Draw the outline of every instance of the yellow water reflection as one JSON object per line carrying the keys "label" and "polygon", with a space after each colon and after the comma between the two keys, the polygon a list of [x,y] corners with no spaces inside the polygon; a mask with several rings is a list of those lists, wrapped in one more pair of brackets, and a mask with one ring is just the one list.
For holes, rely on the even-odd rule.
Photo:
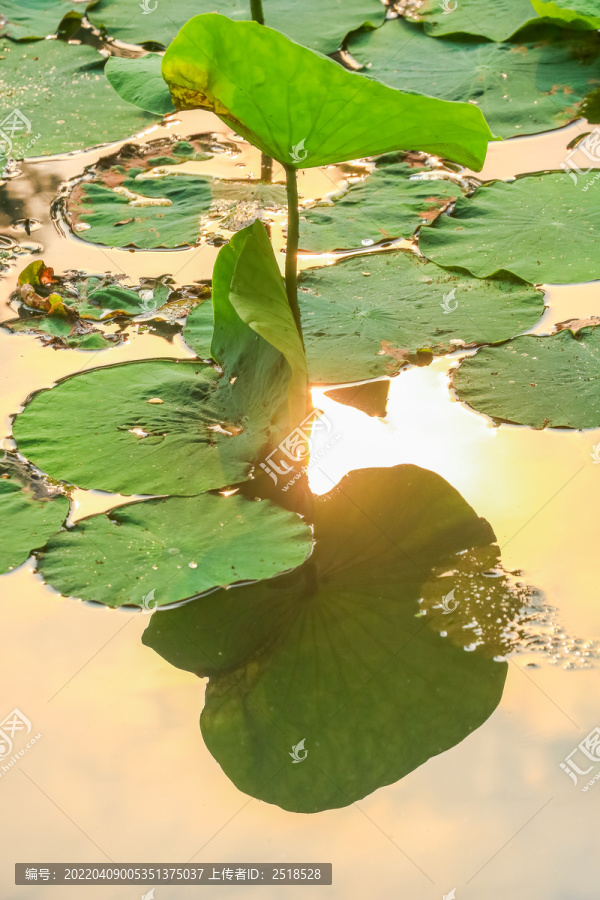
{"label": "yellow water reflection", "polygon": [[[204,686],[192,675],[176,670],[139,642],[148,618],[138,613],[105,610],[62,598],[44,585],[28,563],[1,579],[0,623],[4,651],[0,654],[1,718],[18,706],[43,738],[1,779],[3,898],[65,900],[66,888],[11,885],[14,861],[281,862],[326,860],[334,863],[334,885],[326,895],[337,898],[437,900],[455,888],[457,900],[559,900],[596,897],[597,797],[577,791],[558,764],[600,720],[598,705],[599,669],[567,672],[532,655],[512,661],[503,702],[491,719],[458,746],[350,808],[308,816],[292,815],[238,793],[203,745],[197,722]],[[568,633],[599,638],[598,578],[595,573],[600,473],[590,454],[600,432],[534,431],[491,422],[456,401],[449,388],[448,371],[458,360],[440,359],[428,367],[410,369],[392,380],[387,415],[382,422],[328,399],[320,388],[312,395],[340,437],[310,468],[311,486],[321,494],[352,468],[414,463],[442,474],[495,529],[505,566],[524,571],[524,579],[544,591]],[[134,279],[173,272],[179,284],[208,277],[217,249],[139,253],[98,248],[56,230],[47,218],[48,203],[62,179],[73,176],[101,154],[95,152],[28,166],[38,190],[17,178],[10,190],[27,198],[30,213],[45,223],[31,238],[43,244],[47,263],[96,270],[124,271]],[[0,335],[3,434],[28,394],[82,368],[150,356],[186,356],[189,352],[178,338],[173,346],[152,335],[135,336],[131,343],[102,354],[47,350],[34,337]],[[558,166],[580,124],[557,132],[493,145],[484,177],[509,177],[520,171]],[[534,331],[543,332],[564,319],[600,313],[598,284],[548,289],[550,309]],[[122,900],[142,896],[148,886],[72,890],[68,895]],[[151,139],[176,128],[181,135],[216,129],[214,116],[196,114],[181,125],[151,131]],[[78,491],[78,515],[106,508],[107,497]],[[155,900],[198,897],[197,888],[158,887]],[[255,897],[296,897],[296,888],[257,889]],[[3,301],[15,287],[13,274],[1,283]],[[238,888],[223,887],[219,896],[230,900]]]}

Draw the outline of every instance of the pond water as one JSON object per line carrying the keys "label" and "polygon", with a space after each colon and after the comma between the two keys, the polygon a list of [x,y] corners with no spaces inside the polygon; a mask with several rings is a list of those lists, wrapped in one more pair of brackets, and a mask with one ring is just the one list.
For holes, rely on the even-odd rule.
{"label": "pond water", "polygon": [[[440,898],[454,890],[457,899],[586,900],[597,895],[597,784],[584,792],[585,777],[576,786],[559,765],[598,725],[600,615],[595,568],[600,471],[593,453],[600,431],[535,430],[493,422],[458,401],[448,381],[462,350],[422,367],[412,366],[391,379],[386,417],[378,418],[332,400],[323,387],[313,389],[314,404],[324,411],[336,440],[322,434],[314,446],[309,481],[315,494],[325,494],[351,470],[413,464],[439,474],[494,528],[504,568],[515,582],[532,587],[528,615],[503,621],[510,636],[506,682],[499,705],[481,726],[401,779],[345,807],[308,814],[292,813],[238,791],[206,748],[198,724],[206,681],[172,666],[140,640],[149,618],[133,610],[112,610],[62,597],[36,575],[31,560],[2,578],[0,678],[3,710],[22,709],[42,738],[1,778],[3,898],[64,898],[66,887],[11,886],[13,862],[161,862],[182,863],[332,862],[332,887],[254,887],[253,896],[296,896],[321,892],[336,898]],[[48,265],[91,272],[117,271],[135,280],[171,273],[179,286],[209,279],[219,247],[208,244],[189,250],[131,252],[93,245],[68,231],[54,202],[63,185],[105,154],[106,148],[68,157],[30,161],[3,187],[1,233],[28,245],[40,245]],[[168,343],[161,335],[131,331],[127,341],[106,351],[53,350],[31,335],[0,332],[2,367],[0,413],[10,449],[11,419],[31,393],[84,369],[142,358],[193,358],[179,333]],[[481,180],[559,168],[571,140],[586,127],[582,120],[558,131],[492,145]],[[146,142],[167,135],[213,134],[220,141],[236,144],[239,152],[200,163],[206,173],[230,178],[257,175],[260,157],[208,113],[188,113],[140,138]],[[544,288],[546,311],[531,333],[548,334],[557,322],[600,314],[600,282]],[[300,196],[317,200],[343,185],[346,172],[333,168],[302,174]],[[113,507],[124,499],[97,491],[75,491],[71,521]],[[36,255],[24,252],[0,283],[3,322],[16,316],[9,304],[17,273]],[[78,887],[77,896],[124,898],[142,895],[141,887]],[[156,900],[199,896],[198,887],[156,887]],[[435,744],[437,718],[425,718],[405,740],[422,741],[421,728]],[[374,717],[372,740],[384,753],[388,723]],[[283,217],[273,216],[272,236],[281,259]],[[13,223],[28,218],[41,224],[28,237]],[[352,739],[334,749],[340,760],[352,753]],[[221,897],[238,896],[238,885],[222,886]],[[316,261],[303,256],[301,268]]]}

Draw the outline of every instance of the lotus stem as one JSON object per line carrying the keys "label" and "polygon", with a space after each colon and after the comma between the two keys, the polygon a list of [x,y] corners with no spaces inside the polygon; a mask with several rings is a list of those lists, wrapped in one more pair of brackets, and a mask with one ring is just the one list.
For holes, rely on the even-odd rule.
{"label": "lotus stem", "polygon": [[297,292],[297,257],[299,237],[299,218],[296,167],[285,165],[288,214],[287,239],[285,266],[285,279],[286,289],[289,305],[292,311],[300,337],[303,343],[302,327]]}
{"label": "lotus stem", "polygon": [[261,153],[261,181],[265,183],[272,183],[272,177],[273,161],[271,157],[264,153]]}
{"label": "lotus stem", "polygon": [[264,15],[262,5],[262,0],[250,0],[250,4],[252,20],[257,22],[262,25],[265,25],[264,19]]}

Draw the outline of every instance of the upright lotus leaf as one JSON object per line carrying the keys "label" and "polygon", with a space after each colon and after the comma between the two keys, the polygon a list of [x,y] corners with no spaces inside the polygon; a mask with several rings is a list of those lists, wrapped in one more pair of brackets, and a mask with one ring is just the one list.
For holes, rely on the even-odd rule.
{"label": "upright lotus leaf", "polygon": [[404,160],[404,154],[391,154],[377,159],[375,171],[363,181],[350,187],[346,193],[331,206],[318,206],[303,213],[301,219],[299,244],[302,249],[322,252],[345,248],[360,248],[365,241],[377,242],[394,238],[410,238],[420,224],[432,221],[446,205],[462,194],[458,184],[440,177],[431,178],[432,170],[416,161]]}
{"label": "upright lotus leaf", "polygon": [[[311,812],[348,805],[380,787],[400,779],[433,756],[459,743],[490,716],[500,700],[507,667],[475,652],[466,653],[430,629],[428,619],[419,616],[419,599],[433,567],[457,551],[488,545],[494,538],[490,528],[440,476],[411,465],[388,469],[359,470],[346,476],[329,494],[315,499],[315,552],[304,565],[288,575],[251,586],[216,593],[153,619],[142,640],[174,664],[210,678],[200,725],[208,748],[240,791],[295,812]],[[301,766],[292,764],[291,750],[302,741],[308,753]]]}
{"label": "upright lotus leaf", "polygon": [[183,332],[183,336],[190,347],[200,359],[207,360],[211,359],[211,353],[214,325],[213,304],[209,301],[205,301],[197,306],[188,314]]}
{"label": "upright lotus leaf", "polygon": [[51,493],[40,483],[23,477],[23,473],[15,466],[3,460],[0,464],[0,512],[3,524],[3,537],[0,543],[0,575],[20,565],[30,556],[32,550],[45,544],[49,537],[59,529],[68,512],[69,502],[67,497]]}
{"label": "upright lotus leaf", "polygon": [[523,336],[498,347],[482,348],[474,357],[464,359],[452,379],[459,398],[477,410],[495,419],[530,426],[534,428],[555,427],[579,429],[600,427],[600,327],[585,327],[575,333],[567,329],[549,337]]}
{"label": "upright lotus leaf", "polygon": [[586,186],[598,173],[592,171],[585,175],[554,173],[524,177],[510,183],[498,182],[479,188],[470,199],[459,198],[451,215],[442,216],[430,227],[422,229],[419,238],[419,248],[424,255],[443,266],[466,269],[479,278],[507,271],[531,283],[555,283],[562,284],[600,279],[600,207],[593,190],[587,191]]}
{"label": "upright lotus leaf", "polygon": [[112,606],[137,605],[150,609],[173,603],[212,589],[241,581],[267,578],[302,563],[311,549],[311,530],[300,517],[266,500],[254,502],[237,495],[229,497],[206,494],[199,497],[158,499],[130,504],[106,514],[92,516],[55,535],[38,555],[38,567],[45,581],[63,594]]}
{"label": "upright lotus leaf", "polygon": [[[270,27],[285,34],[298,43],[325,54],[332,53],[338,49],[347,33],[363,26],[378,27],[385,19],[385,7],[377,0],[303,0],[301,14],[296,0],[263,0],[265,22]],[[189,20],[190,14],[218,12],[235,20],[247,20],[251,18],[249,0],[196,0],[191,10],[188,0],[169,0],[168,4],[158,3],[154,7],[154,0],[149,0],[149,8],[154,10],[152,16],[132,16],[130,8],[118,0],[100,0],[87,12],[92,23],[105,28],[111,36],[139,44],[150,40],[167,46],[180,28]]]}
{"label": "upright lotus leaf", "polygon": [[437,356],[463,346],[502,341],[532,327],[544,311],[543,293],[512,278],[482,280],[451,272],[431,264],[408,251],[354,257],[328,267],[305,270],[299,278],[299,300],[311,382],[340,383],[393,374],[409,362],[416,362],[418,351],[426,349]]}
{"label": "upright lotus leaf", "polygon": [[[271,260],[260,254],[259,224],[236,236],[235,250],[225,247],[225,264],[218,263],[214,294],[232,289],[230,308],[222,295],[215,305],[215,331],[223,335],[227,327],[220,317],[235,315],[241,320],[223,341],[219,361],[225,373],[198,362],[144,361],[93,370],[65,379],[54,388],[37,393],[15,421],[13,432],[21,451],[45,473],[80,486],[132,494],[179,494],[187,496],[245,480],[277,428],[275,444],[281,440],[282,414],[293,372],[287,359],[295,359],[282,312],[269,329],[263,327],[265,298],[276,307]],[[240,357],[240,338],[255,363],[251,372]],[[256,329],[272,338],[282,350],[276,349]],[[231,273],[231,283],[218,275],[225,270]],[[267,286],[264,295],[257,290],[256,284]]]}
{"label": "upright lotus leaf", "polygon": [[[289,379],[287,424],[304,420],[307,409],[307,364],[302,342],[293,318],[275,256],[264,226],[258,221],[236,234],[220,252],[213,273],[213,302],[215,329],[211,347],[212,357],[222,366],[227,377],[239,378],[244,390],[254,397],[254,402],[262,395],[262,402],[275,408],[280,384],[287,369]],[[268,372],[281,369],[281,377],[271,382]]]}
{"label": "upright lotus leaf", "polygon": [[337,63],[305,49],[274,30],[254,22],[234,22],[224,16],[211,14],[195,16],[181,29],[163,57],[162,72],[177,109],[202,108],[213,110],[231,127],[278,162],[298,168],[314,167],[398,149],[429,151],[478,169],[482,167],[491,134],[481,112],[470,104],[447,103],[422,95],[394,90],[362,74],[346,70]]}
{"label": "upright lotus leaf", "polygon": [[423,19],[425,32],[435,37],[466,34],[488,38],[494,41],[506,41],[527,25],[531,23],[542,24],[530,0],[448,0],[444,3],[434,0],[426,0],[418,9],[419,19]]}
{"label": "upright lotus leaf", "polygon": [[47,40],[30,43],[15,43],[9,40],[0,39],[0,55],[3,59],[0,68],[0,118],[4,131],[12,135],[12,145],[6,154],[15,158],[49,155],[80,150],[134,135],[155,122],[157,118],[115,97],[110,85],[103,76],[104,58],[90,46],[69,44],[59,40]]}
{"label": "upright lotus leaf", "polygon": [[[353,35],[349,43],[349,50],[354,58],[363,65],[371,65],[374,76],[387,85],[405,90],[421,90],[424,85],[431,95],[447,101],[466,101],[480,109],[494,132],[506,138],[522,134],[532,134],[557,128],[581,116],[581,102],[598,84],[600,77],[599,47],[596,37],[556,34],[532,43],[514,44],[484,43],[465,40],[446,41],[432,38],[415,25],[403,19],[389,20],[378,30]],[[492,15],[493,21],[502,22],[495,11]]]}
{"label": "upright lotus leaf", "polygon": [[530,0],[540,16],[544,16],[567,27],[588,30],[600,30],[600,2],[596,0],[561,0],[557,3],[552,0],[547,1],[543,0]]}
{"label": "upright lotus leaf", "polygon": [[175,111],[167,86],[161,76],[161,69],[162,57],[154,52],[145,56],[132,59],[121,57],[111,57],[108,61],[104,72],[115,90],[124,100],[149,112],[162,116]]}

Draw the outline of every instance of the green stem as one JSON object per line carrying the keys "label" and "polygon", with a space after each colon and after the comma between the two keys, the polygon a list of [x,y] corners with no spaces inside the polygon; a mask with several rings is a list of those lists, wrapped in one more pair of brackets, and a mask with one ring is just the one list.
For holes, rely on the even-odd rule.
{"label": "green stem", "polygon": [[290,307],[302,342],[304,345],[297,291],[297,256],[299,237],[299,224],[298,193],[296,175],[296,169],[292,166],[285,165],[288,214],[287,237],[285,264],[285,277],[286,291]]}
{"label": "green stem", "polygon": [[264,25],[264,17],[262,5],[262,0],[250,0],[250,4],[252,20],[257,22],[262,25]]}
{"label": "green stem", "polygon": [[271,157],[264,153],[261,153],[261,181],[267,183],[272,183],[272,175],[273,161]]}

